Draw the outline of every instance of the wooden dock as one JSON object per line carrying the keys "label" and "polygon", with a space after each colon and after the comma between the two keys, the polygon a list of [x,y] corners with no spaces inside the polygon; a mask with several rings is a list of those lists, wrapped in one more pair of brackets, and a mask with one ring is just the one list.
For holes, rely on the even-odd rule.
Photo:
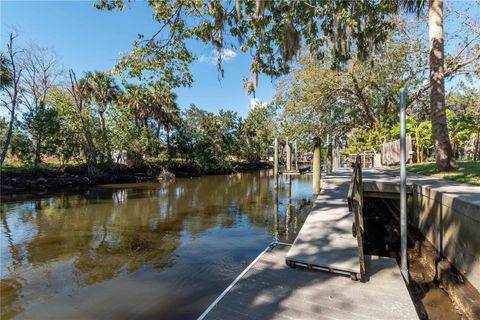
{"label": "wooden dock", "polygon": [[[209,307],[198,319],[375,319],[418,319],[415,307],[411,299],[397,263],[391,258],[366,255],[362,261],[362,281],[352,281],[349,277],[339,274],[346,274],[357,279],[361,269],[357,239],[352,234],[353,214],[349,212],[347,196],[351,179],[351,170],[341,170],[322,178],[322,190],[316,200],[313,208],[296,239],[292,245],[279,244],[263,252]],[[295,266],[302,266],[307,268],[299,268]]]}
{"label": "wooden dock", "polygon": [[366,282],[352,281],[347,277],[327,272],[310,270],[303,268],[290,268],[285,263],[285,259],[289,246],[279,245],[263,254],[260,258],[209,312],[201,319],[276,319],[280,320],[293,319],[395,319],[418,319],[417,314],[397,265],[394,259],[366,255],[367,272],[365,276]]}
{"label": "wooden dock", "polygon": [[347,197],[349,185],[351,178],[351,170],[344,169],[327,176],[322,179],[322,190],[315,200],[314,206],[293,244],[286,257],[287,263],[327,269],[336,272],[356,275],[360,275],[360,266],[358,245],[357,240],[352,234],[353,213],[349,212]]}

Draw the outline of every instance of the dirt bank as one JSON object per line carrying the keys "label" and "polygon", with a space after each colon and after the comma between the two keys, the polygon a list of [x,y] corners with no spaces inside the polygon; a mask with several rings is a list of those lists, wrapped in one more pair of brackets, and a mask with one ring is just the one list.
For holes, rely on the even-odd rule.
{"label": "dirt bank", "polygon": [[243,163],[238,163],[228,168],[217,168],[209,170],[204,170],[193,165],[185,164],[174,164],[170,165],[156,164],[144,164],[131,166],[119,165],[112,165],[101,168],[95,178],[91,179],[86,176],[86,170],[85,166],[68,166],[58,169],[2,169],[0,188],[2,196],[23,193],[30,193],[33,191],[46,191],[63,189],[68,190],[84,189],[93,185],[117,183],[129,183],[149,181],[157,181],[172,174],[176,177],[189,177],[203,175],[214,175],[248,171],[253,170],[270,168],[272,166],[267,163],[257,163],[253,164]]}

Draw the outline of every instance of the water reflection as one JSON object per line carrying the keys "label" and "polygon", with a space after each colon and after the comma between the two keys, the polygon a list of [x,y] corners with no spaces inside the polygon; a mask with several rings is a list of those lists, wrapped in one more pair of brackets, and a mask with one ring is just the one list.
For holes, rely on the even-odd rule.
{"label": "water reflection", "polygon": [[18,318],[143,318],[182,319],[195,318],[254,257],[274,238],[284,241],[292,241],[304,221],[311,196],[310,178],[304,176],[280,180],[277,190],[270,171],[259,171],[254,173],[181,179],[169,184],[147,183],[106,186],[92,189],[80,194],[61,194],[37,197],[27,201],[2,203],[1,208],[1,315],[2,319]]}

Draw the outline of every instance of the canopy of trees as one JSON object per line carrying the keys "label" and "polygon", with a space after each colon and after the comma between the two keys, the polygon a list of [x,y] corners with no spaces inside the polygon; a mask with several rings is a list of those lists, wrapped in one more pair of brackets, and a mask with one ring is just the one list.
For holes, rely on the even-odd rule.
{"label": "canopy of trees", "polygon": [[[412,135],[416,161],[433,160],[434,150],[434,143],[428,92],[429,85],[428,59],[429,51],[422,38],[418,23],[405,20],[395,22],[399,29],[389,34],[382,48],[363,61],[354,58],[341,69],[331,68],[335,58],[326,56],[322,63],[307,51],[303,52],[292,67],[292,72],[278,83],[275,102],[282,109],[283,129],[286,135],[310,142],[316,135],[326,141],[328,136],[335,136],[337,141],[343,141],[346,154],[374,150],[380,151],[382,142],[399,138],[399,88],[408,87],[409,95],[408,104],[407,133]],[[447,79],[468,79],[453,88],[446,98],[446,119],[454,157],[458,159],[478,159],[478,130],[480,106],[479,102],[480,92],[477,87],[465,83],[478,81],[478,61],[474,62],[471,58],[476,56],[477,51],[464,50],[455,55],[447,57],[448,66],[458,66],[458,61],[472,61],[460,67],[449,67],[446,73]]]}

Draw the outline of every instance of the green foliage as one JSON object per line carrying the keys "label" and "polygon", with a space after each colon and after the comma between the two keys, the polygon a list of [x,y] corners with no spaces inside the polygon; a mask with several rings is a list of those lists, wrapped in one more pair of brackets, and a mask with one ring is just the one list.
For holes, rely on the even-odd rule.
{"label": "green foliage", "polygon": [[[390,34],[385,41],[383,48],[364,61],[355,58],[341,70],[332,69],[336,58],[327,55],[322,62],[307,53],[297,59],[293,72],[277,86],[275,103],[284,110],[280,118],[285,135],[306,141],[312,141],[314,137],[319,137],[325,142],[327,134],[354,144],[348,152],[365,147],[364,151],[374,148],[378,151],[383,138],[389,138],[388,130],[398,122],[398,91],[403,86],[420,86],[428,78],[423,67],[428,58],[427,51],[418,38],[407,36],[415,33],[412,25],[400,21],[397,23],[403,32]],[[419,113],[424,111],[425,94],[419,93],[416,101],[411,101],[411,109]],[[357,132],[360,137],[354,137]]]}
{"label": "green foliage", "polygon": [[9,68],[9,62],[6,57],[2,54],[0,57],[0,89],[3,88],[10,86],[12,83],[12,77],[11,72]]}
{"label": "green foliage", "polygon": [[[380,43],[385,41],[387,33],[394,27],[389,15],[395,14],[397,9],[394,2],[365,1],[360,3],[353,1],[332,1],[314,0],[307,2],[282,0],[278,1],[248,0],[227,2],[219,0],[204,1],[163,0],[147,2],[154,12],[153,18],[159,23],[158,31],[150,37],[139,34],[130,53],[122,56],[116,70],[125,71],[131,76],[162,79],[167,86],[174,87],[191,84],[192,79],[188,68],[194,57],[187,45],[188,39],[195,39],[213,46],[218,54],[218,70],[223,76],[222,53],[225,48],[233,47],[236,41],[243,52],[251,51],[252,57],[251,69],[253,76],[252,82],[255,89],[258,73],[276,76],[287,73],[289,69],[289,63],[304,43],[311,53],[320,59],[329,51],[335,59],[333,64],[334,68],[352,57],[352,47],[357,48],[357,57],[363,61]],[[95,4],[97,8],[110,10],[126,8],[123,0],[100,0]]]}
{"label": "green foliage", "polygon": [[237,136],[239,127],[240,120],[235,112],[229,111],[221,111],[218,115],[199,109],[192,104],[185,112],[180,128],[174,136],[180,154],[186,159],[194,162],[201,168],[208,170],[214,169],[218,167],[228,167],[230,158],[236,155]]}
{"label": "green foliage", "polygon": [[60,88],[54,88],[49,97],[49,102],[55,109],[58,115],[59,131],[55,139],[56,147],[56,154],[64,163],[73,160],[79,161],[82,156],[82,149],[84,149],[84,139],[82,133],[82,127],[80,121],[76,115],[74,103],[71,96],[66,89]]}
{"label": "green foliage", "polygon": [[57,145],[59,144],[60,122],[58,110],[50,107],[45,108],[33,109],[25,113],[23,117],[22,128],[29,132],[31,137],[35,137],[35,141],[40,143],[42,152],[48,155],[52,155],[56,153]]}
{"label": "green foliage", "polygon": [[240,138],[239,144],[240,146],[240,156],[250,162],[257,162],[268,157],[269,148],[273,141],[276,127],[274,120],[275,120],[275,108],[271,105],[265,108],[257,108],[250,111],[246,119],[242,123],[239,130]]}
{"label": "green foliage", "polygon": [[20,131],[17,131],[12,134],[12,137],[10,147],[10,154],[14,157],[18,158],[22,162],[27,163],[32,161],[34,153],[33,143],[26,134]]}
{"label": "green foliage", "polygon": [[366,151],[371,151],[373,147],[378,153],[381,149],[381,146],[385,139],[388,133],[385,129],[374,128],[376,129],[360,129],[352,131],[348,147],[343,151],[348,154],[353,154],[360,153]]}
{"label": "green foliage", "polygon": [[473,114],[469,112],[456,116],[450,109],[446,109],[447,122],[449,133],[449,137],[453,147],[454,154],[456,154],[460,148],[464,147],[469,141],[471,136],[478,127],[478,123],[475,123]]}
{"label": "green foliage", "polygon": [[[34,151],[33,145],[27,134],[19,128],[18,124],[15,130],[13,131],[9,148],[9,152],[12,157],[17,159],[23,163],[29,163],[33,159]],[[2,141],[7,133],[8,127],[8,123],[4,118],[0,118],[0,137]]]}

